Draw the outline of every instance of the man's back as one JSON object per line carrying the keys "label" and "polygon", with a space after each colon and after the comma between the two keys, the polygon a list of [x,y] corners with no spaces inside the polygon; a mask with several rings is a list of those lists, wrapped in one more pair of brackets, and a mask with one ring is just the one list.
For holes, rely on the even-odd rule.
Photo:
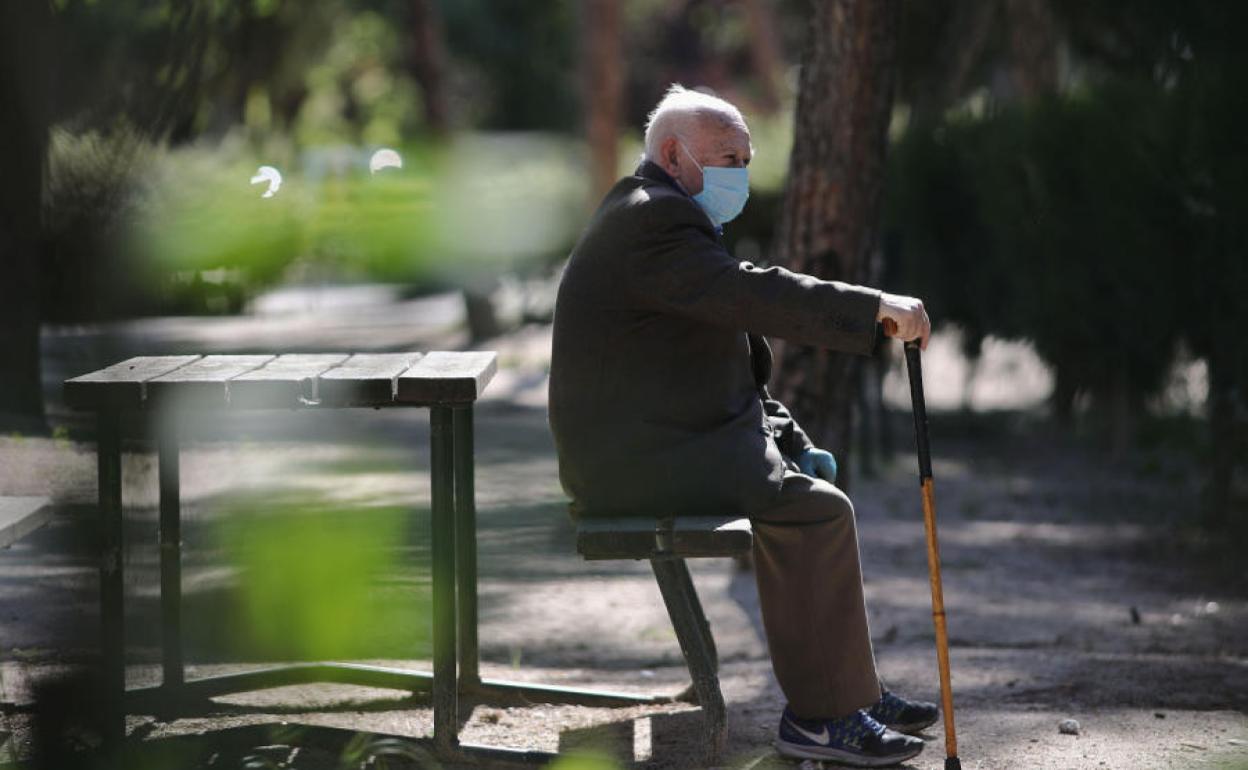
{"label": "man's back", "polygon": [[699,205],[672,184],[662,170],[648,163],[612,188],[572,254],[561,284],[556,306],[550,389],[550,417],[559,455],[561,479],[577,511],[600,514],[650,516],[701,511],[742,515],[770,503],[778,493],[785,464],[770,432],[751,367],[747,330],[852,350],[868,348],[873,337],[876,294],[771,268],[764,271],[730,257]]}

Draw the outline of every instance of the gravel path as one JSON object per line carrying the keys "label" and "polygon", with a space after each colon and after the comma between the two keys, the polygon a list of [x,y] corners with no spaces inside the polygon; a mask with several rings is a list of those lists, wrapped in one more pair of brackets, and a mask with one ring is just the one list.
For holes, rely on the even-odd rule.
{"label": "gravel path", "polygon": [[[939,415],[932,426],[960,753],[966,768],[1248,768],[1248,575],[1218,547],[1184,526],[1197,510],[1189,468],[1148,454],[1110,461],[1094,448],[1037,428],[1005,422],[985,431]],[[259,648],[238,646],[250,590],[228,533],[266,520],[269,500],[355,511],[363,528],[385,526],[384,512],[398,510],[408,516],[372,584],[366,610],[340,648],[349,657],[427,669],[427,424],[422,413],[342,412],[190,421],[184,462],[187,640],[192,675],[261,664],[274,659]],[[477,416],[482,652],[486,676],[674,695],[688,678],[647,564],[583,562],[575,556],[543,408],[547,330],[531,326],[498,342],[503,370]],[[96,591],[85,535],[94,493],[94,455],[88,432],[66,437],[0,437],[0,494],[51,494],[59,503],[54,523],[0,554],[0,637],[4,701],[29,702],[37,683],[90,655]],[[854,480],[868,597],[880,669],[894,689],[934,700],[938,696],[919,499],[903,417],[897,414],[898,449],[875,478]],[[477,704],[466,717],[463,740],[551,751],[595,745],[641,767],[678,768],[697,766],[697,710],[684,704],[623,709]],[[691,564],[719,646],[731,724],[724,768],[791,768],[769,749],[782,699],[770,673],[752,576],[725,559]],[[431,732],[431,710],[393,691],[315,684],[220,698],[208,713],[167,721],[131,716],[131,728],[154,739],[286,722],[412,736]],[[158,674],[154,463],[138,427],[125,457],[131,683],[154,682]],[[299,744],[299,737],[280,732],[263,753],[274,767],[339,767],[340,748]],[[30,751],[30,715],[22,709],[8,709],[9,750]],[[434,324],[410,333],[402,344],[428,348],[455,335]],[[906,768],[943,767],[943,731],[937,729],[923,754]],[[317,632],[316,619],[295,613],[290,636]],[[59,370],[72,369],[76,344],[61,340]],[[1078,719],[1079,735],[1059,735],[1058,722]],[[175,334],[163,344],[156,353],[190,343]],[[941,370],[936,359],[924,363],[930,378]]]}

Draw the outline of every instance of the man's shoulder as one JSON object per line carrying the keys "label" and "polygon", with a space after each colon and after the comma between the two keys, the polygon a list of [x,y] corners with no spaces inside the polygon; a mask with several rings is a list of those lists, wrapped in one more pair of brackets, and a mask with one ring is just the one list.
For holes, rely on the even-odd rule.
{"label": "man's shoulder", "polygon": [[621,179],[607,195],[595,219],[598,226],[610,228],[623,227],[635,233],[654,232],[673,227],[687,225],[712,230],[711,224],[696,202],[684,193],[668,184],[641,176],[633,175]]}

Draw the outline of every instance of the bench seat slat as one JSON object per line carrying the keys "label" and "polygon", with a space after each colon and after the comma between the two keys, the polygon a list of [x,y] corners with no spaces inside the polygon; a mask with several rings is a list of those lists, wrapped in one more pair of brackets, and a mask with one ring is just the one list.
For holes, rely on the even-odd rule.
{"label": "bench seat slat", "polygon": [[684,558],[731,556],[748,552],[752,545],[752,531],[748,518],[691,516],[664,520],[644,517],[582,518],[577,527],[577,550],[586,560],[626,559],[646,559],[672,556]]}

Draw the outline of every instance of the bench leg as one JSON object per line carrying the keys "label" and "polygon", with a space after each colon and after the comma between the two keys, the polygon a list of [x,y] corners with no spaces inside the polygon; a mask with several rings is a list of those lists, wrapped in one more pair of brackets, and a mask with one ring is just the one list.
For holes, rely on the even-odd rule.
{"label": "bench leg", "polygon": [[457,642],[456,580],[453,417],[451,407],[435,406],[430,409],[431,434],[432,558],[433,673],[434,747],[442,757],[452,757],[458,745]]}
{"label": "bench leg", "polygon": [[704,737],[708,761],[713,761],[721,748],[726,721],[726,710],[717,675],[717,656],[709,627],[686,565],[683,559],[652,559],[651,564],[680,645],[690,671],[693,687],[704,716]]}
{"label": "bench leg", "polygon": [[479,669],[477,566],[477,555],[474,462],[473,411],[471,405],[453,410],[455,499],[457,598],[460,692],[468,692],[481,685]]}
{"label": "bench leg", "polygon": [[163,416],[162,424],[158,426],[159,492],[160,524],[159,529],[162,632],[162,686],[171,694],[184,683],[184,670],[181,628],[182,608],[180,498],[180,460],[177,416],[172,410]]}
{"label": "bench leg", "polygon": [[117,759],[126,735],[124,698],[125,682],[123,599],[123,534],[121,444],[121,414],[114,409],[99,412],[97,446],[98,461],[99,549],[100,562],[102,681],[103,694],[102,737],[105,754]]}

